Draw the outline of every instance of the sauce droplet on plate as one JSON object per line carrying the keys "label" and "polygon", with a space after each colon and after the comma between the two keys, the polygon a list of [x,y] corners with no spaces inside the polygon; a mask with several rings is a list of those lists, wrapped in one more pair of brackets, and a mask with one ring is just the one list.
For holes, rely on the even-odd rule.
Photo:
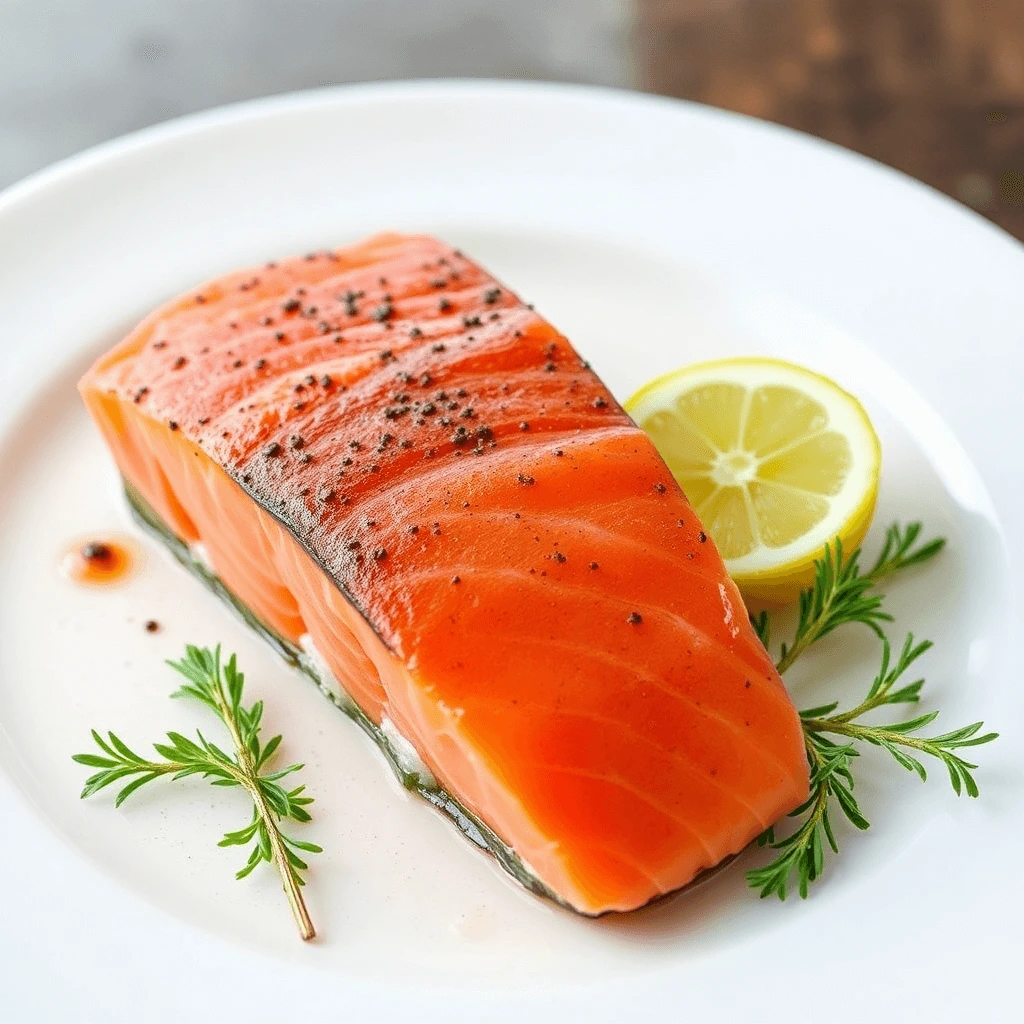
{"label": "sauce droplet on plate", "polygon": [[88,586],[105,586],[120,582],[131,574],[137,561],[134,543],[130,541],[105,538],[77,542],[68,547],[61,558],[60,566],[63,573],[73,582]]}

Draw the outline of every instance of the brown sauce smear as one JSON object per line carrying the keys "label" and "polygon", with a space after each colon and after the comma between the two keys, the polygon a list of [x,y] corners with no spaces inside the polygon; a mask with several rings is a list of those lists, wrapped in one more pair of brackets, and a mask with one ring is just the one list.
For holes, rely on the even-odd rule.
{"label": "brown sauce smear", "polygon": [[137,562],[135,545],[127,539],[101,538],[82,541],[72,544],[63,554],[60,564],[62,572],[73,582],[87,586],[106,586],[118,583],[130,576]]}

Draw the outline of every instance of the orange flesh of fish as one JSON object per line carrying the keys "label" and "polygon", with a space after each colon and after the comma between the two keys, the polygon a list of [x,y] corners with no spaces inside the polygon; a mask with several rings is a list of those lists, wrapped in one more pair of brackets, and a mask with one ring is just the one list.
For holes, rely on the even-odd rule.
{"label": "orange flesh of fish", "polygon": [[808,774],[799,719],[712,542],[655,449],[560,333],[475,263],[431,237],[384,234],[348,248],[229,275],[160,307],[92,367],[79,384],[82,395],[125,477],[183,541],[203,545],[217,575],[269,627],[294,643],[307,633],[341,685],[375,723],[389,718],[445,787],[493,829],[555,895],[584,914],[630,910],[683,885],[741,848],[807,797]]}

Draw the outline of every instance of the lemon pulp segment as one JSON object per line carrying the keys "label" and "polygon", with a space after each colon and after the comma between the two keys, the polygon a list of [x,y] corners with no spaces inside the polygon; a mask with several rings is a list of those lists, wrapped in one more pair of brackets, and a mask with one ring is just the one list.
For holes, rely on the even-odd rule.
{"label": "lemon pulp segment", "polygon": [[880,467],[880,449],[876,434],[860,403],[835,383],[805,368],[778,360],[751,357],[698,364],[661,376],[639,390],[625,406],[654,442],[720,550],[730,572],[746,596],[772,603],[791,600],[813,579],[813,562],[835,536],[841,537],[848,548],[860,543],[874,510]]}

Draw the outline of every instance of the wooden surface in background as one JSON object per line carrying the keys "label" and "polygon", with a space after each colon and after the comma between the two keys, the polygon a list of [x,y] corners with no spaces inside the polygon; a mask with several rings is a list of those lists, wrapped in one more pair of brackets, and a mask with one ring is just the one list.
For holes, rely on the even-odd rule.
{"label": "wooden surface in background", "polygon": [[772,120],[825,138],[894,166],[952,195],[1024,240],[1024,0],[639,0],[638,38],[644,87],[663,94],[693,99]]}

